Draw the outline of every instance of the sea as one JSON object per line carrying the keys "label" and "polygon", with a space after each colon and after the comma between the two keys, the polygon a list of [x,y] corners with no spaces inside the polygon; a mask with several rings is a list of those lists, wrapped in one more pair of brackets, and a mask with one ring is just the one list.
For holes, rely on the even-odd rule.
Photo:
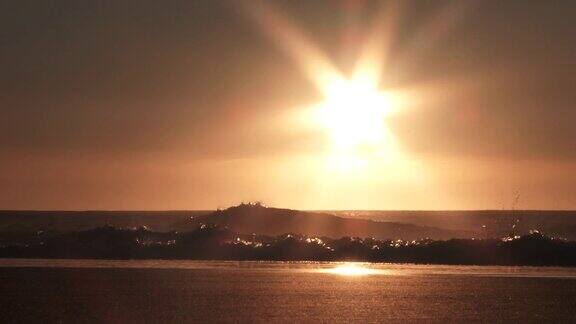
{"label": "sea", "polygon": [[90,260],[0,259],[0,322],[5,323],[54,323],[128,323],[243,322],[271,323],[294,322],[365,323],[390,322],[576,322],[576,268],[427,265],[338,262],[254,262],[244,261]]}

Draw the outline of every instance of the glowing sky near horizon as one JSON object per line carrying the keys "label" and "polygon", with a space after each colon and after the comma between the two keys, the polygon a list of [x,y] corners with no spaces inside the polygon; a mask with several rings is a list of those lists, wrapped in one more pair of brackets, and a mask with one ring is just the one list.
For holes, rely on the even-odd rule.
{"label": "glowing sky near horizon", "polygon": [[0,209],[212,209],[255,199],[270,205],[302,209],[510,209],[518,192],[520,198],[517,209],[576,209],[576,81],[575,4],[569,2],[519,1],[295,1],[117,1],[113,3],[65,1],[37,3],[11,2],[0,6],[0,33],[5,41],[0,57],[2,91],[0,95]]}

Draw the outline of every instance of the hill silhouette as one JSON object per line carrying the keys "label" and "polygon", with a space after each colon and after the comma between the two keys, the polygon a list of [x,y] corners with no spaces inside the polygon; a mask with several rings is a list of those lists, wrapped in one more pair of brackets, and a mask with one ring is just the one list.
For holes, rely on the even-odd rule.
{"label": "hill silhouette", "polygon": [[191,230],[203,224],[221,227],[226,227],[236,232],[243,233],[254,233],[264,235],[279,235],[285,233],[300,233],[305,235],[335,237],[354,236],[358,237],[391,238],[399,238],[407,240],[414,240],[428,238],[435,240],[457,238],[472,238],[475,233],[471,231],[459,231],[427,226],[423,226],[394,222],[382,222],[364,219],[356,219],[339,217],[332,214],[320,212],[311,212],[288,209],[266,207],[258,203],[244,203],[237,206],[190,218],[177,227],[184,230]]}
{"label": "hill silhouette", "polygon": [[120,228],[135,228],[145,226],[156,232],[188,231],[200,224],[219,224],[242,232],[275,235],[288,232],[313,234],[317,232],[332,237],[353,236],[385,238],[414,239],[429,237],[435,239],[462,238],[499,238],[507,236],[526,235],[535,229],[555,237],[576,240],[576,211],[543,211],[503,210],[453,211],[301,211],[260,206],[256,204],[242,204],[225,210],[211,211],[197,211],[183,210],[161,211],[16,211],[5,210],[0,211],[0,245],[6,238],[22,237],[39,232],[63,233],[73,231],[83,231],[108,225]]}

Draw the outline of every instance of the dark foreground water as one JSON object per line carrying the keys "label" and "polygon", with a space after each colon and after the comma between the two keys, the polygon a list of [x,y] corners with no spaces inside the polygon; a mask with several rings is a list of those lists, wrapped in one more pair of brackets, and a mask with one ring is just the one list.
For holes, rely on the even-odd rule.
{"label": "dark foreground water", "polygon": [[0,260],[0,314],[3,322],[172,322],[193,322],[220,321],[267,322],[320,321],[324,322],[439,321],[576,321],[576,269],[566,268],[434,266],[321,263],[148,261],[26,260]]}

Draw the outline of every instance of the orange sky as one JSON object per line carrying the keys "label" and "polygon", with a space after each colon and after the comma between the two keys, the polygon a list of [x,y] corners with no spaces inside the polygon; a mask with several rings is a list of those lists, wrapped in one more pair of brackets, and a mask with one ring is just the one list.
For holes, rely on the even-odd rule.
{"label": "orange sky", "polygon": [[[576,209],[576,98],[574,93],[576,45],[573,41],[575,5],[570,3],[547,4],[541,1],[479,2],[458,1],[412,2],[341,1],[279,2],[176,1],[169,3],[121,1],[103,6],[95,1],[63,2],[56,4],[15,4],[0,13],[1,32],[10,42],[0,55],[2,68],[0,102],[0,209],[210,209],[257,199],[269,205],[303,209]],[[369,101],[372,92],[350,91],[359,77],[374,81],[374,94],[386,96],[386,113],[379,110],[380,101]],[[345,85],[330,93],[330,83],[343,79]],[[518,205],[513,207],[515,195],[521,196]]]}

